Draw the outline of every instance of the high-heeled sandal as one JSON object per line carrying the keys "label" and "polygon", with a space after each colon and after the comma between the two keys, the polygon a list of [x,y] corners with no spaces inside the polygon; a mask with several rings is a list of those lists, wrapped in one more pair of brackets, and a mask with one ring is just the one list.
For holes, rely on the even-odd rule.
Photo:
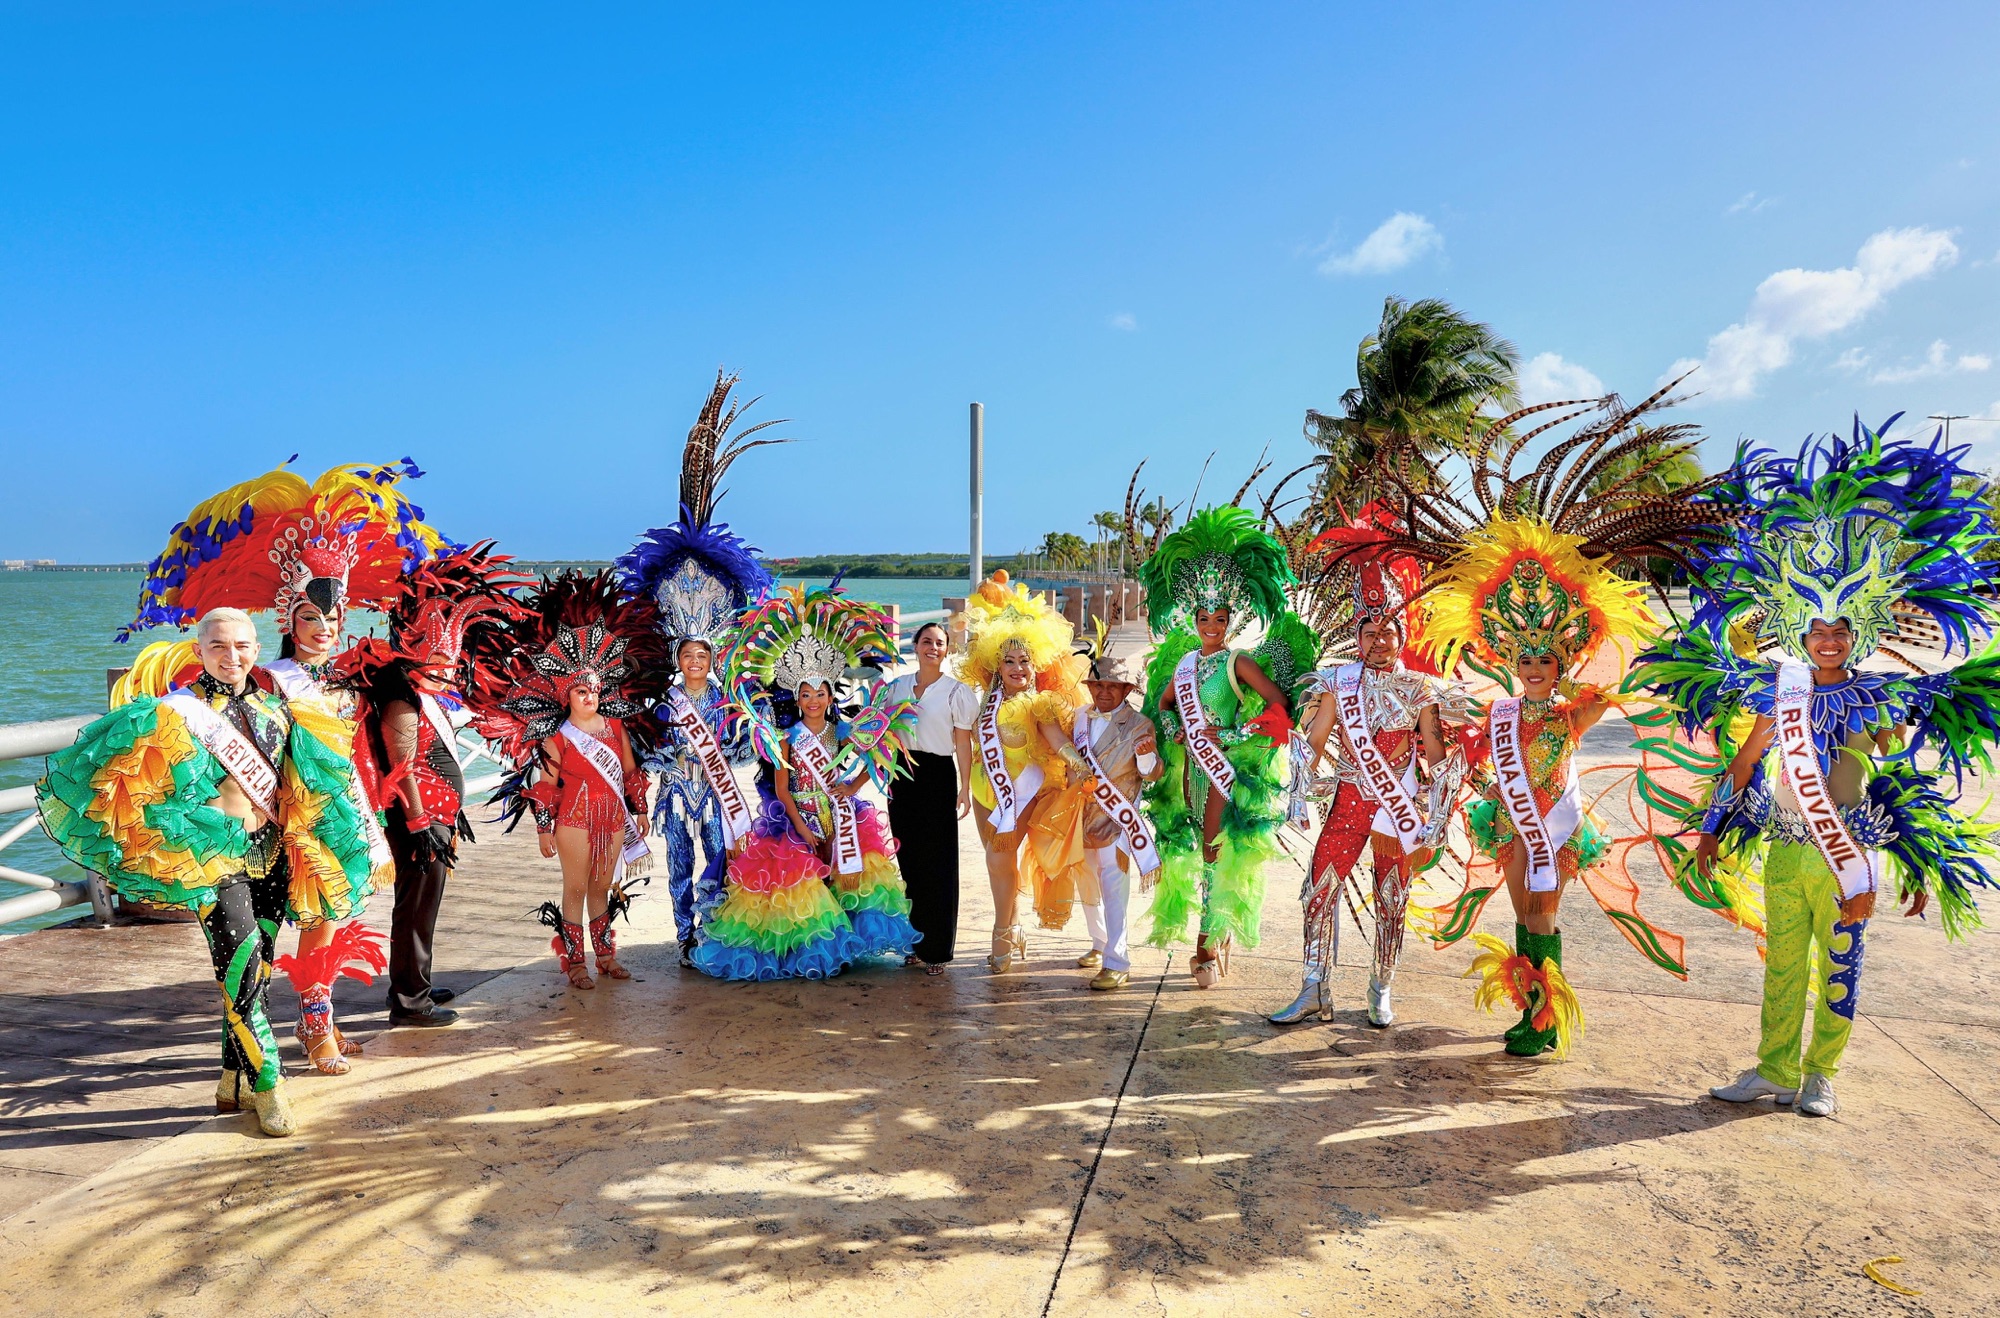
{"label": "high-heeled sandal", "polygon": [[1027,954],[1026,936],[1023,927],[1017,924],[993,934],[992,939],[995,949],[988,957],[989,966],[995,974],[1008,973],[1014,969],[1017,962],[1025,961]]}
{"label": "high-heeled sandal", "polygon": [[616,980],[628,980],[632,977],[630,972],[619,963],[616,956],[616,936],[611,927],[612,914],[608,911],[590,920],[589,930],[598,973],[602,976]]}
{"label": "high-heeled sandal", "polygon": [[551,941],[551,947],[572,988],[585,990],[594,989],[595,983],[589,972],[584,940],[584,929],[581,924],[563,919],[557,916],[558,933]]}
{"label": "high-heeled sandal", "polygon": [[351,1039],[342,1032],[336,1023],[334,1030],[334,1034],[339,1044],[341,1055],[345,1057],[356,1057],[364,1054],[364,1044]]}
{"label": "high-heeled sandal", "polygon": [[1198,988],[1208,989],[1213,987],[1228,975],[1228,963],[1232,941],[1226,937],[1218,944],[1203,943],[1191,959],[1190,972]]}
{"label": "high-heeled sandal", "polygon": [[300,1015],[295,1026],[295,1036],[316,1071],[325,1075],[345,1075],[351,1068],[341,1049],[337,1031],[332,1019],[331,984],[308,986],[301,994]]}

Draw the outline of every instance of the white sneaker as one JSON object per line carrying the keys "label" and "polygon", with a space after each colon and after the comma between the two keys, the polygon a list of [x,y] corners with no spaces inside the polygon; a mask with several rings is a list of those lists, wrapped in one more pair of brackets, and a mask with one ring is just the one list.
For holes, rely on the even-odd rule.
{"label": "white sneaker", "polygon": [[1803,1115],[1810,1117],[1826,1117],[1834,1115],[1839,1111],[1839,1105],[1829,1077],[1817,1074],[1807,1074],[1800,1092],[1797,1110]]}
{"label": "white sneaker", "polygon": [[1797,1091],[1779,1086],[1763,1077],[1754,1067],[1744,1072],[1731,1085],[1712,1087],[1710,1092],[1713,1097],[1730,1103],[1749,1103],[1769,1095],[1780,1106],[1792,1104]]}
{"label": "white sneaker", "polygon": [[1376,1027],[1387,1027],[1394,1022],[1390,985],[1376,982],[1371,978],[1367,992],[1367,1016],[1370,1024]]}

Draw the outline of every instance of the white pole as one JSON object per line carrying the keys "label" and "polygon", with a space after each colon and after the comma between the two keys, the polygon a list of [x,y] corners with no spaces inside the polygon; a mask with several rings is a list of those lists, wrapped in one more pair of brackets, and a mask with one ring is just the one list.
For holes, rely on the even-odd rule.
{"label": "white pole", "polygon": [[970,521],[969,586],[975,592],[984,579],[983,556],[983,403],[971,402],[970,407]]}

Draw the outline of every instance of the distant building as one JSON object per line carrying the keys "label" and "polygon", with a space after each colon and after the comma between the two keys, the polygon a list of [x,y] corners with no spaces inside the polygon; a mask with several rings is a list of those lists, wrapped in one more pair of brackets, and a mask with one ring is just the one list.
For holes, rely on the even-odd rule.
{"label": "distant building", "polygon": [[27,569],[28,565],[26,560],[13,559],[9,560],[0,560],[0,570],[13,571],[22,571]]}

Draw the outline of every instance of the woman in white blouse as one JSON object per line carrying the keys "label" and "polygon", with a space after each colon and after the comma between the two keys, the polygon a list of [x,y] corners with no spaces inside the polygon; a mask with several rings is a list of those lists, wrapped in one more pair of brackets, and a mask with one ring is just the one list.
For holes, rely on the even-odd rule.
{"label": "woman in white blouse", "polygon": [[889,795],[889,820],[898,848],[897,858],[912,906],[910,920],[922,936],[906,965],[924,964],[928,974],[938,975],[953,958],[959,896],[957,824],[971,809],[972,732],[978,713],[978,693],[942,670],[949,646],[945,626],[932,621],[920,628],[912,642],[918,670],[894,679],[887,688],[892,697],[918,703],[917,732],[904,740],[912,776],[893,781]]}

